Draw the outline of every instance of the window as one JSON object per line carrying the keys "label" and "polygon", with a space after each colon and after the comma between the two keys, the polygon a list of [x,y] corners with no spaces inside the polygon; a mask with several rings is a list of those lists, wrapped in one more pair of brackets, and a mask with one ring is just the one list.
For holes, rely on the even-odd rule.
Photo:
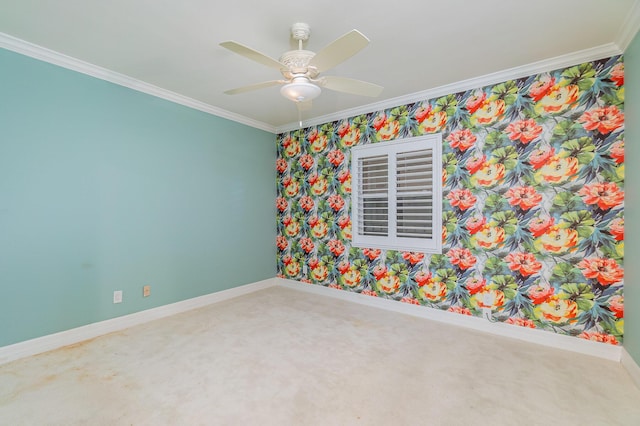
{"label": "window", "polygon": [[442,171],[441,156],[442,142],[440,134],[436,134],[390,142],[359,146],[352,149],[352,213],[353,237],[352,244],[357,247],[368,247],[436,253],[440,253],[442,244],[442,221],[441,217],[442,203],[441,189]]}

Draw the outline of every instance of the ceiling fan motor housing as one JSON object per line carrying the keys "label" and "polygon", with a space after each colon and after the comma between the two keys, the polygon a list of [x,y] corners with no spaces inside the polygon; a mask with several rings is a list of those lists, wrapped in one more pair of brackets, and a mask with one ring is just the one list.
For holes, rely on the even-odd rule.
{"label": "ceiling fan motor housing", "polygon": [[292,76],[303,74],[310,78],[315,78],[318,74],[317,70],[313,67],[309,67],[308,65],[311,59],[315,56],[315,52],[304,50],[294,50],[285,52],[279,59],[280,62],[287,67],[281,70],[285,78],[290,79],[294,77]]}

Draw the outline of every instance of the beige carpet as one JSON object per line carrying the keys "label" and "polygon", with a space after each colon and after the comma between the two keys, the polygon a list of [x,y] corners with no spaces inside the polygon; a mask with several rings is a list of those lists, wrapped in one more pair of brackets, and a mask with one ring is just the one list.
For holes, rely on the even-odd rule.
{"label": "beige carpet", "polygon": [[615,425],[640,425],[640,393],[619,363],[499,337],[281,287],[275,287],[228,301],[132,328],[66,348],[0,366],[0,424],[7,425]]}

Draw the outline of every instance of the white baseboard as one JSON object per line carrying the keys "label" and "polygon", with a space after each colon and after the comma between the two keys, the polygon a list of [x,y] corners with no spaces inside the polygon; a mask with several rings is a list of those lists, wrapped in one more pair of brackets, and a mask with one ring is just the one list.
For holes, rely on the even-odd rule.
{"label": "white baseboard", "polygon": [[343,291],[318,285],[309,284],[281,278],[276,278],[278,285],[297,290],[304,291],[357,303],[449,324],[459,326],[551,347],[589,355],[614,361],[621,362],[622,347],[587,340],[569,336],[552,333],[547,331],[522,327],[498,322],[494,323],[479,317],[470,316],[408,304],[386,299],[378,298],[347,291]]}
{"label": "white baseboard", "polygon": [[623,348],[621,356],[621,364],[629,374],[635,383],[638,388],[640,388],[640,367],[626,350]]}
{"label": "white baseboard", "polygon": [[87,325],[33,339],[6,346],[0,348],[0,365],[15,360],[45,352],[125,329],[140,324],[195,309],[271,287],[277,284],[274,277],[265,280],[213,293],[158,307]]}

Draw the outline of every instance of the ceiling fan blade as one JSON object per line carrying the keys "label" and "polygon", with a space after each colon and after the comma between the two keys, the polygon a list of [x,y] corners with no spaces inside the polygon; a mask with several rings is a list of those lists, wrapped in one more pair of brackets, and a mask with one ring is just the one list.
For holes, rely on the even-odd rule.
{"label": "ceiling fan blade", "polygon": [[315,67],[319,73],[334,67],[357,53],[369,44],[369,39],[358,31],[354,29],[331,43],[317,53],[310,61],[309,66]]}
{"label": "ceiling fan blade", "polygon": [[324,76],[317,81],[319,85],[328,89],[340,92],[372,97],[376,97],[380,95],[384,88],[381,86],[367,82],[343,77],[331,76]]}
{"label": "ceiling fan blade", "polygon": [[265,88],[275,86],[286,83],[286,81],[282,80],[271,80],[273,81],[268,81],[251,85],[249,85],[229,90],[225,91],[224,93],[229,95],[233,95],[247,92],[251,91]]}
{"label": "ceiling fan blade", "polygon": [[268,56],[250,48],[239,43],[232,41],[221,42],[219,45],[231,51],[254,61],[272,68],[275,68],[279,70],[286,67],[285,65],[278,61]]}

